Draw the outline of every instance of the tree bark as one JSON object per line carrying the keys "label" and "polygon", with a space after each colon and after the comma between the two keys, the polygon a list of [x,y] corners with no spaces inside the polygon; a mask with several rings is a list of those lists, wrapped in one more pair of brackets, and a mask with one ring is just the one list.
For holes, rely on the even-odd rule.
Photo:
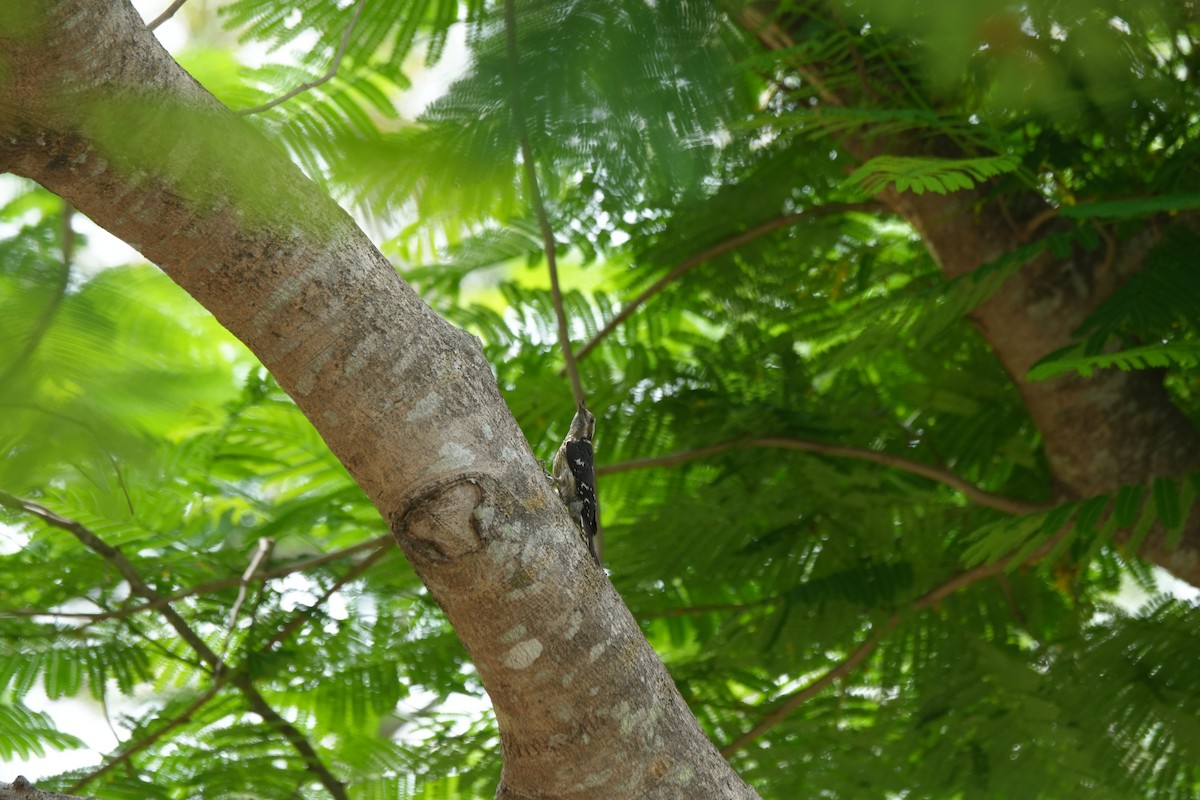
{"label": "tree bark", "polygon": [[[1091,254],[1076,249],[1062,260],[1045,251],[1025,264],[968,316],[1015,384],[1034,425],[1041,433],[1058,500],[1074,500],[1114,491],[1123,485],[1146,484],[1158,476],[1176,477],[1200,470],[1200,432],[1169,399],[1158,371],[1101,370],[1089,377],[1065,376],[1034,383],[1025,376],[1039,359],[1078,341],[1073,331],[1131,275],[1139,271],[1160,234],[1149,226],[1121,242],[1105,233],[1105,247]],[[1033,193],[999,198],[986,186],[944,194],[883,191],[879,200],[912,225],[947,279],[965,276],[1027,244],[1030,236],[1049,236],[1062,228],[1054,223],[1034,224],[1049,208]],[[1189,517],[1177,547],[1166,547],[1167,533],[1156,525],[1141,545],[1138,555],[1192,584],[1200,587],[1200,506]],[[739,23],[768,50],[786,50],[794,47],[809,16],[787,10],[786,4],[762,3],[743,6],[735,11]],[[869,129],[840,135],[840,145],[860,162],[879,155],[963,157],[962,151],[942,138],[871,137]],[[793,64],[822,104],[838,107],[877,103],[880,95],[904,96],[898,87],[871,86],[865,74],[852,92],[844,81],[830,80],[838,68],[818,63]]]}
{"label": "tree bark", "polygon": [[0,800],[94,800],[93,798],[81,797],[42,790],[38,789],[23,776],[17,776],[12,783],[0,783]]}
{"label": "tree bark", "polygon": [[0,28],[0,167],[43,184],[156,263],[250,347],[294,399],[387,520],[395,538],[470,652],[494,705],[501,733],[503,772],[498,798],[756,798],[705,736],[605,574],[594,566],[504,402],[476,339],[438,318],[411,290],[353,222],[276,148],[207,93],[159,45],[127,0],[20,0]]}

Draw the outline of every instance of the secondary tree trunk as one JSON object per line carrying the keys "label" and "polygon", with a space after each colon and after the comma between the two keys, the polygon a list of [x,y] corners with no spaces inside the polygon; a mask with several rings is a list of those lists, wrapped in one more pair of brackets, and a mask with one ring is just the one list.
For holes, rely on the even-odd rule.
{"label": "secondary tree trunk", "polygon": [[[1026,373],[1038,360],[1077,341],[1072,332],[1125,280],[1144,266],[1144,258],[1161,233],[1150,227],[1121,241],[1106,233],[1105,247],[1091,254],[1076,250],[1061,260],[1047,251],[1027,262],[969,316],[1017,387],[1033,422],[1041,433],[1059,501],[1110,493],[1123,485],[1147,483],[1157,476],[1178,476],[1200,470],[1200,433],[1169,399],[1158,372],[1106,370],[1087,378],[1067,376],[1040,382],[1027,381]],[[1029,238],[1047,236],[1059,229],[1054,222],[1034,224],[1048,207],[1035,195],[996,197],[985,187],[942,195],[884,191],[879,198],[912,225],[947,278],[961,277],[1026,245]],[[1193,585],[1200,586],[1200,507],[1193,509],[1177,548],[1165,548],[1166,533],[1156,526],[1143,543],[1138,554]],[[758,3],[738,8],[737,19],[768,51],[793,48],[809,16],[781,3]],[[840,145],[860,162],[879,155],[964,157],[952,144],[932,138],[874,137],[866,130],[841,136]],[[848,82],[831,80],[837,69],[818,62],[794,66],[822,103],[834,107],[878,104],[865,85],[843,90]]]}
{"label": "secondary tree trunk", "polygon": [[756,798],[706,738],[605,574],[594,566],[501,397],[476,339],[433,315],[350,219],[279,151],[216,101],[172,60],[126,0],[23,0],[7,7],[0,35],[0,168],[39,181],[159,265],[253,350],[294,399],[385,517],[401,547],[456,629],[491,695],[500,727],[503,755],[501,797],[644,798]]}

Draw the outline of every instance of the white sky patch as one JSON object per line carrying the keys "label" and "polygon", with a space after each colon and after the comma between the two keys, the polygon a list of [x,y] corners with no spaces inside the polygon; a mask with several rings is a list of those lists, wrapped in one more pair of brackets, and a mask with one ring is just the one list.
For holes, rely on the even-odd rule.
{"label": "white sky patch", "polygon": [[53,700],[48,698],[39,683],[22,700],[30,709],[48,714],[58,729],[82,739],[87,746],[83,749],[60,751],[48,750],[44,756],[3,762],[5,773],[0,780],[11,781],[18,775],[23,775],[34,783],[42,777],[77,768],[99,766],[103,753],[111,752],[118,744],[104,720],[102,708],[88,697]]}
{"label": "white sky patch", "polygon": [[[1129,613],[1134,614],[1145,611],[1147,605],[1153,601],[1156,595],[1149,594],[1126,574],[1122,574],[1120,587],[1116,594],[1112,597],[1112,601]],[[1200,598],[1200,589],[1176,578],[1161,568],[1155,566],[1152,571],[1158,595],[1166,594],[1186,602],[1197,602]]]}
{"label": "white sky patch", "polygon": [[81,214],[77,214],[72,216],[72,229],[87,238],[87,246],[79,250],[74,260],[74,266],[88,277],[109,268],[134,263],[145,263],[146,259],[130,246]]}
{"label": "white sky patch", "polygon": [[21,528],[2,523],[0,523],[0,555],[13,555],[28,545],[31,539],[31,535]]}
{"label": "white sky patch", "polygon": [[446,45],[440,60],[431,67],[424,67],[426,48],[417,48],[405,62],[405,72],[412,79],[412,86],[397,100],[396,107],[403,118],[415,119],[434,101],[443,95],[451,84],[465,75],[471,65],[466,42],[466,26],[460,23],[452,26],[448,31]]}

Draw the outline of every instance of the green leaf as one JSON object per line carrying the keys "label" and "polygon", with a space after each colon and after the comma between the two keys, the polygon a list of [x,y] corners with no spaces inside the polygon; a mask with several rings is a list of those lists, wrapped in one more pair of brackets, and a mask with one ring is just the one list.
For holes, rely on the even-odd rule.
{"label": "green leaf", "polygon": [[1167,530],[1174,530],[1183,524],[1183,517],[1181,501],[1177,482],[1170,478],[1160,477],[1153,480],[1152,487],[1152,492],[1158,518]]}
{"label": "green leaf", "polygon": [[1076,372],[1084,377],[1090,377],[1096,370],[1115,367],[1125,371],[1176,366],[1183,368],[1192,368],[1200,363],[1200,344],[1182,343],[1164,343],[1126,349],[1121,352],[1068,357],[1055,354],[1035,365],[1026,375],[1030,381],[1042,381],[1065,373]]}
{"label": "green leaf", "polygon": [[1115,503],[1115,515],[1118,525],[1123,528],[1132,525],[1137,518],[1141,503],[1144,487],[1140,485],[1125,485],[1118,490]]}
{"label": "green leaf", "polygon": [[990,157],[966,159],[924,158],[896,156],[876,156],[855,170],[846,180],[847,188],[855,188],[869,195],[877,194],[890,186],[900,192],[910,191],[918,195],[930,190],[943,195],[950,191],[965,190],[994,177],[1015,171],[1021,162],[1015,156],[1004,155]]}

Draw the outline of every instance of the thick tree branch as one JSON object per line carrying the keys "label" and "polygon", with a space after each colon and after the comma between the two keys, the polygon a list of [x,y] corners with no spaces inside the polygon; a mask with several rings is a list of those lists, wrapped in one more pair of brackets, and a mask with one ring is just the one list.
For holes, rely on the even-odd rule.
{"label": "thick tree branch", "polygon": [[0,783],[0,800],[94,800],[94,798],[81,797],[38,789],[23,776],[17,776],[12,783]]}
{"label": "thick tree branch", "polygon": [[[1079,327],[1134,274],[1142,270],[1160,236],[1152,219],[1139,230],[1131,230],[1101,253],[1075,248],[1063,254],[1049,249],[1030,258],[968,315],[1009,375],[1043,441],[1045,455],[1060,498],[1097,496],[1130,484],[1145,484],[1160,476],[1175,477],[1200,470],[1200,431],[1173,402],[1156,371],[1101,370],[1089,375],[1034,382],[1027,379],[1030,368],[1048,354],[1078,343]],[[1011,255],[1026,240],[1071,228],[1039,194],[1017,185],[982,184],[942,195],[885,189],[878,198],[913,226],[946,279],[958,278]],[[827,105],[848,105],[871,98],[849,98],[845,85],[832,92],[827,79],[844,74],[843,65],[813,61],[797,65],[788,50],[795,45],[802,30],[822,12],[815,8],[798,9],[783,3],[762,3],[731,10],[738,22],[769,51],[778,51],[779,64],[797,71]],[[961,158],[969,153],[948,134],[922,131],[887,137],[867,125],[834,133],[833,140],[860,162],[879,155],[918,157]],[[1139,554],[1194,585],[1200,586],[1200,515],[1191,519],[1177,545],[1159,529],[1152,532]],[[893,70],[893,97],[910,92],[902,74]],[[1053,314],[1032,298],[1054,298]]]}
{"label": "thick tree branch", "polygon": [[36,39],[0,36],[9,78],[0,85],[0,163],[54,191],[156,263],[258,356],[374,503],[420,577],[468,649],[495,707],[503,758],[501,798],[570,795],[582,800],[627,796],[645,798],[755,798],[701,731],[667,672],[603,572],[588,567],[589,555],[502,398],[478,340],[434,315],[351,219],[274,144],[220,104],[174,62],[128,3],[105,0],[19,0],[39,20]]}
{"label": "thick tree branch", "polygon": [[955,489],[977,504],[1015,515],[1029,514],[1044,511],[1051,507],[1047,504],[1033,503],[988,492],[966,481],[949,470],[895,455],[866,449],[810,440],[776,437],[758,437],[747,439],[732,440],[689,451],[604,465],[597,468],[597,474],[613,474],[647,468],[668,467],[718,454],[729,450],[764,447],[788,449],[818,454],[866,461],[918,475]]}

